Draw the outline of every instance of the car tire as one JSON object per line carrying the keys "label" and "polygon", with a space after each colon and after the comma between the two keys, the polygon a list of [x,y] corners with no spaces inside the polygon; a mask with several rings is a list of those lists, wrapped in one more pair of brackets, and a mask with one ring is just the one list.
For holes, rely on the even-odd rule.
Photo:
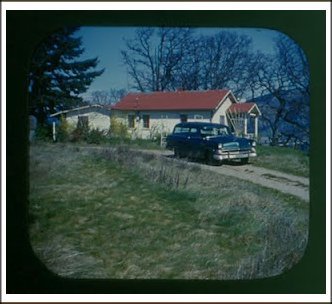
{"label": "car tire", "polygon": [[206,152],[206,156],[205,158],[206,164],[214,166],[221,165],[222,163],[223,162],[214,159],[213,157],[213,153],[209,151]]}
{"label": "car tire", "polygon": [[249,158],[241,158],[240,161],[240,163],[244,165],[247,164],[248,164],[249,160]]}
{"label": "car tire", "polygon": [[174,148],[174,154],[175,158],[182,158],[183,156],[183,155],[179,150],[178,148]]}

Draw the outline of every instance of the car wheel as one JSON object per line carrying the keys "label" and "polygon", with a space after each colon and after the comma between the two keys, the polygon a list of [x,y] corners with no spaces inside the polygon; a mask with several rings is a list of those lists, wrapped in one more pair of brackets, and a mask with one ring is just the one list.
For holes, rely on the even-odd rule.
{"label": "car wheel", "polygon": [[249,158],[242,158],[241,160],[240,158],[240,163],[244,165],[244,164],[248,164],[249,160]]}
{"label": "car wheel", "polygon": [[213,153],[208,151],[206,152],[206,156],[205,158],[206,164],[215,166],[216,165],[220,165],[222,164],[221,161],[215,160],[213,157]]}
{"label": "car wheel", "polygon": [[183,156],[183,155],[179,150],[178,148],[174,148],[174,154],[175,158],[182,158]]}

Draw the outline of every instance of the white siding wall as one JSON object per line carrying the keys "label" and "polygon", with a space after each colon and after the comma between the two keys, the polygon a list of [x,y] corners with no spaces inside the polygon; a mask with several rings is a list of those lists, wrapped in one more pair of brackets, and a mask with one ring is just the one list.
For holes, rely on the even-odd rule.
{"label": "white siding wall", "polygon": [[96,111],[90,111],[92,112],[87,112],[83,114],[73,113],[68,113],[66,119],[67,120],[69,124],[73,125],[75,127],[77,126],[78,118],[78,116],[88,116],[89,118],[89,124],[90,128],[97,128],[101,130],[109,130],[110,124],[110,116]]}
{"label": "white siding wall", "polygon": [[[130,130],[134,137],[149,138],[153,137],[157,133],[171,133],[175,125],[180,122],[180,115],[183,114],[188,116],[188,122],[197,121],[207,122],[220,123],[220,117],[222,114],[225,118],[225,124],[228,125],[226,114],[227,109],[231,106],[232,103],[236,102],[232,97],[228,96],[219,107],[216,112],[208,111],[140,111],[139,114],[140,120],[135,120],[135,128]],[[128,126],[128,115],[133,115],[137,116],[137,112],[133,111],[127,111],[113,110],[112,115],[114,117],[120,122]],[[150,115],[150,129],[143,128],[143,115]]]}
{"label": "white siding wall", "polygon": [[[181,111],[177,112],[171,111],[140,111],[139,115],[141,119],[139,121],[135,121],[135,129],[130,131],[134,134],[132,135],[143,138],[150,138],[159,133],[171,133],[175,125],[180,122],[180,115],[183,114],[188,116],[188,122],[193,121],[211,122],[211,111]],[[114,110],[112,115],[120,122],[125,123],[123,124],[128,125],[128,115],[136,115],[134,111],[118,111]],[[150,129],[143,128],[143,115],[150,115]]]}
{"label": "white siding wall", "polygon": [[115,119],[120,123],[124,124],[124,125],[128,126],[128,115],[135,115],[135,112],[133,111],[127,111],[113,110],[112,113],[111,117],[114,119]]}

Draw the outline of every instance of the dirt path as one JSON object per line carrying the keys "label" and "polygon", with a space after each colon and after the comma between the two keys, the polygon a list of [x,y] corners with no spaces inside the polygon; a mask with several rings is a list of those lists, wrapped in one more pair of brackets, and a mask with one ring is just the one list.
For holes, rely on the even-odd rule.
{"label": "dirt path", "polygon": [[[309,201],[309,178],[295,176],[277,171],[254,166],[250,164],[245,165],[227,164],[220,166],[212,166],[199,163],[194,163],[204,169],[219,173],[225,175],[231,176],[270,188],[277,190],[281,192],[294,195],[306,201]],[[146,152],[168,157],[172,157],[173,153],[170,151],[161,151],[155,150],[151,151],[147,150],[139,150]],[[185,160],[177,160],[183,162],[188,162]]]}

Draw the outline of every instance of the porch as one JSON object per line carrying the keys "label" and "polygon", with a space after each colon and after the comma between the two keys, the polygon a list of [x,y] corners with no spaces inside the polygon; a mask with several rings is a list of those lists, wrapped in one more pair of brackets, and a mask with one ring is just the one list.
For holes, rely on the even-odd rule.
{"label": "porch", "polygon": [[229,126],[232,127],[237,136],[240,136],[248,138],[257,139],[258,137],[258,120],[261,113],[259,109],[255,103],[237,103],[231,105],[227,111],[226,114]]}

